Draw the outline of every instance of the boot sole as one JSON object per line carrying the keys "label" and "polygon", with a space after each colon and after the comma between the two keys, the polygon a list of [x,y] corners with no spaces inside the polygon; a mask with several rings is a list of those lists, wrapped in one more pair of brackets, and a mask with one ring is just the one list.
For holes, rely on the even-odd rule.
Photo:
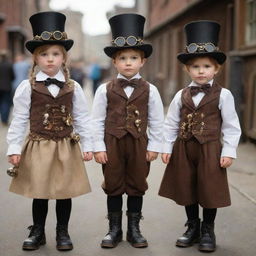
{"label": "boot sole", "polygon": [[123,236],[119,237],[115,243],[111,243],[103,242],[101,244],[101,248],[114,248],[122,241],[122,237]]}
{"label": "boot sole", "polygon": [[198,249],[199,251],[206,252],[213,252],[217,249],[215,248],[203,246],[199,246]]}
{"label": "boot sole", "polygon": [[177,247],[181,247],[184,248],[193,246],[195,243],[199,243],[199,239],[197,239],[188,244],[177,241],[176,244]]}
{"label": "boot sole", "polygon": [[67,245],[63,246],[56,246],[57,250],[61,251],[65,251],[72,250],[73,249],[73,245]]}
{"label": "boot sole", "polygon": [[130,237],[126,237],[126,240],[135,248],[144,248],[148,247],[148,243],[147,242],[141,243],[134,243],[128,238]]}
{"label": "boot sole", "polygon": [[42,246],[46,244],[46,241],[44,240],[40,242],[38,246],[23,245],[22,248],[23,250],[27,250],[32,251],[33,250],[37,250],[41,247],[39,246]]}

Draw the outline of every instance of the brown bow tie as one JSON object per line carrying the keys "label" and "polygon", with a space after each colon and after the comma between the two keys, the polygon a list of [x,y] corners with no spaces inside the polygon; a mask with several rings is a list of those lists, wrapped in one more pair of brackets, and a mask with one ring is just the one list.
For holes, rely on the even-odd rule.
{"label": "brown bow tie", "polygon": [[121,88],[126,88],[124,87],[130,86],[134,88],[138,87],[140,79],[133,79],[131,80],[121,79],[122,78],[118,79],[119,85],[120,83]]}
{"label": "brown bow tie", "polygon": [[210,92],[211,86],[210,84],[204,84],[200,86],[191,86],[190,88],[191,96],[195,96],[196,95],[200,92],[205,92],[203,93],[208,94]]}
{"label": "brown bow tie", "polygon": [[58,86],[59,88],[63,88],[63,87],[65,83],[58,80],[54,78],[47,78],[47,79],[43,81],[45,86],[50,86],[48,85],[54,84]]}

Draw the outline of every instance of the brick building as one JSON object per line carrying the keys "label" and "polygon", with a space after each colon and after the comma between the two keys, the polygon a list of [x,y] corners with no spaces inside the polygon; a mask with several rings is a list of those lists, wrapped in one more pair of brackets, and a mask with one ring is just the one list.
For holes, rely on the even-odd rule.
{"label": "brick building", "polygon": [[10,0],[6,1],[4,0],[0,0],[0,49],[7,49],[12,59],[17,53],[24,53],[24,42],[30,38],[31,38],[31,27],[29,23],[29,18],[32,14],[36,12],[49,10],[49,0]]}
{"label": "brick building", "polygon": [[[147,28],[145,38],[152,43],[154,50],[153,54],[144,69],[144,74],[148,80],[157,85],[159,89],[165,105],[168,105],[176,92],[188,83],[188,78],[183,69],[181,64],[177,61],[176,56],[179,52],[182,52],[185,45],[185,36],[183,30],[184,25],[189,22],[195,20],[214,20],[221,24],[219,48],[227,54],[228,58],[217,78],[221,85],[230,89],[235,97],[236,105],[239,116],[245,137],[256,140],[256,33],[256,0],[224,0],[220,1],[210,0],[148,0]],[[144,0],[136,0],[140,3]]]}

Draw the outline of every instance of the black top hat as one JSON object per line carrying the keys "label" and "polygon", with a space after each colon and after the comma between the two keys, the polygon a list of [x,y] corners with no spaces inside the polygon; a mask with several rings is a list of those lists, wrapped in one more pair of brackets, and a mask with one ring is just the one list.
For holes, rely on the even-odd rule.
{"label": "black top hat", "polygon": [[131,14],[122,14],[114,16],[108,20],[110,24],[112,33],[112,46],[105,47],[104,52],[110,57],[112,57],[114,53],[121,49],[130,48],[135,48],[141,50],[145,53],[145,58],[149,57],[153,50],[151,44],[144,44],[143,39],[143,32],[145,19],[142,15],[135,14],[129,13]]}
{"label": "black top hat", "polygon": [[187,39],[186,52],[178,54],[177,57],[181,62],[185,64],[188,60],[195,57],[199,57],[208,56],[216,59],[219,64],[223,64],[226,59],[226,55],[222,52],[219,51],[218,44],[218,38],[220,29],[220,25],[216,22],[212,21],[203,20],[199,21],[196,21],[186,24],[184,28],[186,35]]}
{"label": "black top hat", "polygon": [[43,45],[50,44],[59,44],[63,46],[68,51],[73,45],[74,41],[67,38],[67,34],[64,31],[66,17],[64,14],[57,12],[41,12],[33,15],[29,18],[32,27],[34,39],[26,42],[25,45],[26,47],[32,54],[36,48]]}

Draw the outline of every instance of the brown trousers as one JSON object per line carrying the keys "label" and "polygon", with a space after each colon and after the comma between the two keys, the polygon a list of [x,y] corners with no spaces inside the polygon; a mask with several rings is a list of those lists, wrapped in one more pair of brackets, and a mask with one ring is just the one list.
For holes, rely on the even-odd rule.
{"label": "brown trousers", "polygon": [[102,187],[106,194],[111,196],[120,195],[125,193],[131,196],[140,196],[144,195],[148,187],[146,179],[149,173],[150,163],[146,161],[147,141],[147,136],[142,136],[136,140],[132,135],[128,134],[119,139],[114,136],[109,134],[105,134],[105,142],[107,150],[108,161],[106,164],[102,165],[104,177],[104,181]]}
{"label": "brown trousers", "polygon": [[220,167],[221,143],[218,141],[212,141],[201,145],[194,137],[188,141],[177,139],[174,146],[170,161],[166,168],[164,176],[160,187],[159,194],[161,196],[173,199],[177,204],[185,206],[198,203],[205,208],[216,208],[228,206],[231,204],[227,178],[226,169]]}

